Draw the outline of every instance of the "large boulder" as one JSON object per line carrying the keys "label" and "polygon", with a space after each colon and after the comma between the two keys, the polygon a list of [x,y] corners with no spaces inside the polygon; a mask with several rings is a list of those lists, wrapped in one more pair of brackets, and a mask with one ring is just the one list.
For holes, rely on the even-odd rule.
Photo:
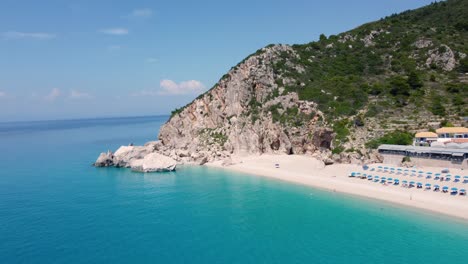
{"label": "large boulder", "polygon": [[143,159],[148,154],[153,152],[153,147],[151,146],[121,146],[114,154],[114,165],[117,167],[130,167],[130,164],[135,160]]}
{"label": "large boulder", "polygon": [[142,159],[136,159],[131,161],[130,166],[134,171],[145,172],[155,172],[174,171],[176,168],[177,162],[173,159],[169,157],[162,155],[158,153],[151,153],[147,155]]}

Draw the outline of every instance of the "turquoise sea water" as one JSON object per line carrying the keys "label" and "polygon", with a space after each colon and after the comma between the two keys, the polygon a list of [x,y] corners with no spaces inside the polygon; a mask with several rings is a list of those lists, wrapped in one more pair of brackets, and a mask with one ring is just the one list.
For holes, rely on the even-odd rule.
{"label": "turquoise sea water", "polygon": [[159,127],[168,117],[147,117],[141,118],[106,119],[19,123],[0,123],[0,263],[466,263],[468,256],[468,224],[450,218],[388,204],[310,188],[265,178],[200,167],[181,167],[175,173],[146,174],[134,173],[126,169],[98,169],[90,166],[100,152],[130,143],[141,144],[155,138]]}

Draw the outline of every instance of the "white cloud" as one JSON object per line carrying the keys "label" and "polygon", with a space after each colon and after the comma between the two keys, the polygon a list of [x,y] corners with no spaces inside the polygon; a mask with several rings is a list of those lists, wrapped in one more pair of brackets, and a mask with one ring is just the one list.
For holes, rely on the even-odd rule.
{"label": "white cloud", "polygon": [[125,28],[109,28],[107,29],[103,29],[99,31],[99,32],[110,35],[120,36],[129,34],[129,30]]}
{"label": "white cloud", "polygon": [[71,90],[70,93],[69,98],[72,99],[90,99],[94,97],[89,94],[89,93],[77,91],[78,90]]}
{"label": "white cloud", "polygon": [[175,81],[165,79],[160,82],[160,88],[161,86],[160,94],[163,95],[181,95],[201,92],[205,87],[200,81],[194,80],[184,81],[179,83],[173,82]]}
{"label": "white cloud", "polygon": [[54,101],[59,97],[63,94],[62,93],[61,90],[57,88],[53,88],[49,94],[44,97],[45,100],[50,101]]}
{"label": "white cloud", "polygon": [[152,16],[153,15],[153,11],[151,9],[147,8],[143,8],[141,9],[136,9],[131,12],[127,17],[140,18],[148,18]]}
{"label": "white cloud", "polygon": [[23,32],[13,31],[10,31],[2,33],[2,37],[5,39],[26,39],[45,40],[52,39],[56,37],[56,35],[55,34],[39,32]]}
{"label": "white cloud", "polygon": [[4,92],[0,91],[0,98],[3,98],[7,96],[8,95]]}

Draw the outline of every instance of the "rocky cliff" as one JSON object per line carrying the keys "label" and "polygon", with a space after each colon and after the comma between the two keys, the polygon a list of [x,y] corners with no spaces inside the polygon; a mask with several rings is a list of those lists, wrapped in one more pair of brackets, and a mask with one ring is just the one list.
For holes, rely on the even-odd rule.
{"label": "rocky cliff", "polygon": [[228,72],[216,86],[173,115],[169,121],[161,128],[159,138],[166,149],[165,154],[181,161],[191,161],[202,162],[225,158],[233,154],[250,154],[273,153],[296,154],[313,154],[319,152],[329,152],[334,132],[326,126],[322,112],[317,109],[317,104],[311,101],[300,100],[296,92],[284,93],[284,89],[276,81],[278,77],[273,67],[278,61],[281,54],[287,53],[291,56],[296,56],[295,51],[288,45],[276,45],[262,49],[255,55],[251,56]]}

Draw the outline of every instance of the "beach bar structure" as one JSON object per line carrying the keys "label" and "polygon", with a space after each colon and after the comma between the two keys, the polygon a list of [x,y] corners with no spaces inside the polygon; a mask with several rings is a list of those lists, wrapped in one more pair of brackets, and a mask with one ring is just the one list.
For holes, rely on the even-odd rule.
{"label": "beach bar structure", "polygon": [[414,164],[421,166],[450,167],[455,168],[468,169],[468,148],[447,148],[414,146],[400,145],[392,145],[384,144],[378,147],[378,151],[384,158],[384,163],[399,165],[404,157],[409,157]]}

